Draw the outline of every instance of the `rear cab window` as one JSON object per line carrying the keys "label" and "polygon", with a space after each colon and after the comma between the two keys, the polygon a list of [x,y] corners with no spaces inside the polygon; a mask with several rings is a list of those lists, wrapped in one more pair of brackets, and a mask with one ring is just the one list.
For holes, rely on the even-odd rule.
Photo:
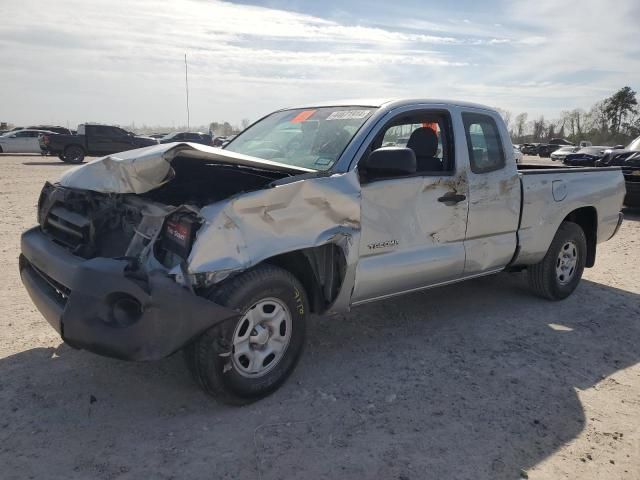
{"label": "rear cab window", "polygon": [[502,143],[496,122],[491,116],[483,114],[464,112],[462,116],[469,156],[470,166],[473,173],[486,173],[501,169],[505,166],[506,162],[504,151]]}

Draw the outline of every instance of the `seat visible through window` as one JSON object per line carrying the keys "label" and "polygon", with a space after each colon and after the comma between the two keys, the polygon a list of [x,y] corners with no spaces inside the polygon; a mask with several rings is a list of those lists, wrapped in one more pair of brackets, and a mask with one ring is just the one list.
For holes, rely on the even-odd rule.
{"label": "seat visible through window", "polygon": [[413,131],[407,143],[407,147],[414,151],[416,158],[417,171],[443,171],[442,161],[436,157],[438,150],[438,136],[432,128],[425,127],[421,127]]}
{"label": "seat visible through window", "polygon": [[399,117],[383,130],[382,134],[372,145],[372,149],[383,147],[399,147],[409,148],[414,151],[416,159],[416,173],[427,175],[437,175],[448,174],[454,170],[454,161],[450,146],[452,145],[450,123],[448,117],[443,114],[426,112]]}

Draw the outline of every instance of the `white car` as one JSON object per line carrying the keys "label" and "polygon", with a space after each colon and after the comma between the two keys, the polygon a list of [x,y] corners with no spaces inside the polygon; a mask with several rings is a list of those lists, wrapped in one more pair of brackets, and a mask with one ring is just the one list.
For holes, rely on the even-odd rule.
{"label": "white car", "polygon": [[53,132],[43,130],[23,129],[5,133],[0,138],[0,153],[42,153],[38,139],[41,134],[53,134]]}
{"label": "white car", "polygon": [[559,148],[550,154],[551,161],[563,161],[566,156],[577,151],[580,147],[570,146],[564,146]]}
{"label": "white car", "polygon": [[519,147],[514,145],[513,148],[514,152],[514,156],[516,163],[522,163],[524,155],[523,154],[520,150]]}

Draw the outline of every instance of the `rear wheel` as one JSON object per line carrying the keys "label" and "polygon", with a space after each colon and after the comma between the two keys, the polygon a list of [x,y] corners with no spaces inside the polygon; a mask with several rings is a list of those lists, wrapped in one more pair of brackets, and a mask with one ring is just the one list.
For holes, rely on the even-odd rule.
{"label": "rear wheel", "polygon": [[83,162],[85,155],[84,149],[79,146],[74,145],[67,147],[64,151],[64,158],[62,160],[67,163],[78,164]]}
{"label": "rear wheel", "polygon": [[221,285],[209,297],[212,301],[241,311],[241,319],[214,326],[185,349],[185,359],[196,380],[206,392],[230,404],[246,404],[268,395],[280,386],[293,371],[303,349],[306,325],[307,300],[302,286],[298,280],[286,270],[270,265],[262,265],[237,276]]}
{"label": "rear wheel", "polygon": [[580,281],[585,266],[587,250],[586,237],[584,232],[580,226],[572,222],[562,222],[543,260],[528,268],[529,282],[531,287],[536,294],[551,300],[560,300],[569,296],[575,289]]}

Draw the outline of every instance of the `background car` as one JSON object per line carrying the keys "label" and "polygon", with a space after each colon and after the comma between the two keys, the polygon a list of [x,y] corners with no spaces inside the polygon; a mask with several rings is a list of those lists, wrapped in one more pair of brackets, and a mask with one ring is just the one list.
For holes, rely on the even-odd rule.
{"label": "background car", "polygon": [[596,162],[596,166],[620,166],[624,164],[626,158],[633,156],[638,152],[640,152],[640,138],[639,136],[624,148],[615,148],[606,150],[602,158]]}
{"label": "background car", "polygon": [[631,207],[640,207],[640,152],[635,152],[637,153],[627,156],[621,166],[625,182],[626,194],[624,200],[624,204]]}
{"label": "background car", "polygon": [[537,155],[538,153],[538,149],[539,143],[525,143],[520,146],[520,151],[525,155]]}
{"label": "background car", "polygon": [[567,154],[563,160],[564,165],[572,166],[594,167],[597,161],[603,157],[608,147],[604,146],[592,146],[588,147],[582,148],[574,153]]}
{"label": "background car", "polygon": [[579,149],[579,147],[571,146],[563,146],[553,151],[550,155],[551,160],[556,161],[563,161],[566,156],[575,152]]}
{"label": "background car", "polygon": [[546,144],[538,144],[538,155],[541,157],[550,157],[550,154],[564,146],[574,146],[574,144],[569,141],[565,139],[559,138],[553,138]]}
{"label": "background car", "polygon": [[172,132],[159,140],[159,143],[184,142],[198,143],[209,146],[213,146],[212,136],[206,133],[194,132]]}
{"label": "background car", "polygon": [[237,134],[233,134],[226,137],[225,141],[222,143],[222,147],[224,147],[232,141],[232,140],[236,138]]}
{"label": "background car", "polygon": [[42,152],[58,156],[62,161],[74,164],[83,163],[85,156],[103,156],[134,149],[158,144],[158,140],[147,136],[137,135],[116,126],[93,123],[86,123],[78,125],[78,134],[67,135],[63,134],[44,134],[39,139],[39,145]]}
{"label": "background car", "polygon": [[29,126],[24,129],[37,130],[41,130],[61,134],[70,134],[73,132],[68,128],[60,126],[46,125],[37,125],[35,126]]}
{"label": "background car", "polygon": [[596,166],[621,166],[625,181],[626,194],[624,200],[624,205],[635,207],[640,207],[640,136],[634,140],[625,148],[617,148],[606,150],[603,157],[596,161]]}
{"label": "background car", "polygon": [[21,129],[8,132],[0,136],[0,153],[42,153],[39,141],[39,137],[44,134],[57,135],[56,133],[48,131],[42,130]]}

